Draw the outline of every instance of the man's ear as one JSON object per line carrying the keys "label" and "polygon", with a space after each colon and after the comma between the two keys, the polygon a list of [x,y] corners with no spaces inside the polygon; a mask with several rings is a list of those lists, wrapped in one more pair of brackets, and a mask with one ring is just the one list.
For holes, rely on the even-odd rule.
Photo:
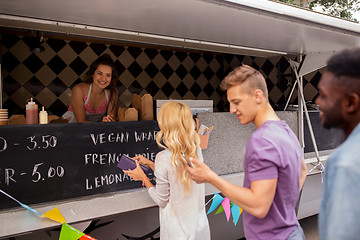
{"label": "man's ear", "polygon": [[360,111],[360,96],[355,93],[351,93],[346,96],[344,100],[345,110],[348,114],[352,114],[358,111]]}
{"label": "man's ear", "polygon": [[256,89],[254,93],[255,97],[255,100],[257,104],[259,104],[263,101],[264,95],[263,91],[259,89]]}

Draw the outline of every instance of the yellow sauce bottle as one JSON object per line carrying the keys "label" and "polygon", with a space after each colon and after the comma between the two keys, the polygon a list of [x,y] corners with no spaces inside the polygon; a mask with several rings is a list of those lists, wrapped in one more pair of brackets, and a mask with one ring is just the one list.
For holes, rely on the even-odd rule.
{"label": "yellow sauce bottle", "polygon": [[39,120],[40,124],[48,124],[48,115],[47,111],[44,110],[44,106],[42,106],[42,109],[39,114]]}

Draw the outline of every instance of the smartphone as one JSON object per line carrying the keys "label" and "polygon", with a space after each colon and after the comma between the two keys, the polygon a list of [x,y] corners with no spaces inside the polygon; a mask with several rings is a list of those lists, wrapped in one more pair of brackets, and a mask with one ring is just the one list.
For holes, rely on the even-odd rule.
{"label": "smartphone", "polygon": [[187,157],[186,157],[184,153],[182,153],[182,155],[185,159],[189,167],[194,168],[194,165],[192,163],[192,161],[191,163]]}
{"label": "smartphone", "polygon": [[[136,168],[136,165],[135,160],[123,154],[120,159],[117,165],[117,167],[118,167],[123,170],[132,170]],[[145,173],[149,172],[148,171],[148,167],[144,166],[145,165],[140,164],[140,166]]]}

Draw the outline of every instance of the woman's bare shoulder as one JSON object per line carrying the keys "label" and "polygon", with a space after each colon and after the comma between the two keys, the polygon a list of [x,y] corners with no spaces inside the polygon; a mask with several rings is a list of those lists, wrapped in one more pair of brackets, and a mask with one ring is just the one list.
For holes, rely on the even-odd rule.
{"label": "woman's bare shoulder", "polygon": [[86,91],[84,92],[88,91],[89,87],[89,84],[87,83],[80,83],[76,85],[75,85],[72,90],[72,92],[81,92]]}

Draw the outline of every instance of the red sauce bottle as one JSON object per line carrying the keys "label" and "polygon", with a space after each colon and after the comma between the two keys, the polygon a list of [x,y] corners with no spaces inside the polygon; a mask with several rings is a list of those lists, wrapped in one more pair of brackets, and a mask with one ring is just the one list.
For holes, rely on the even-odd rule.
{"label": "red sauce bottle", "polygon": [[26,105],[26,124],[38,124],[38,105],[34,102],[32,97],[29,102]]}

